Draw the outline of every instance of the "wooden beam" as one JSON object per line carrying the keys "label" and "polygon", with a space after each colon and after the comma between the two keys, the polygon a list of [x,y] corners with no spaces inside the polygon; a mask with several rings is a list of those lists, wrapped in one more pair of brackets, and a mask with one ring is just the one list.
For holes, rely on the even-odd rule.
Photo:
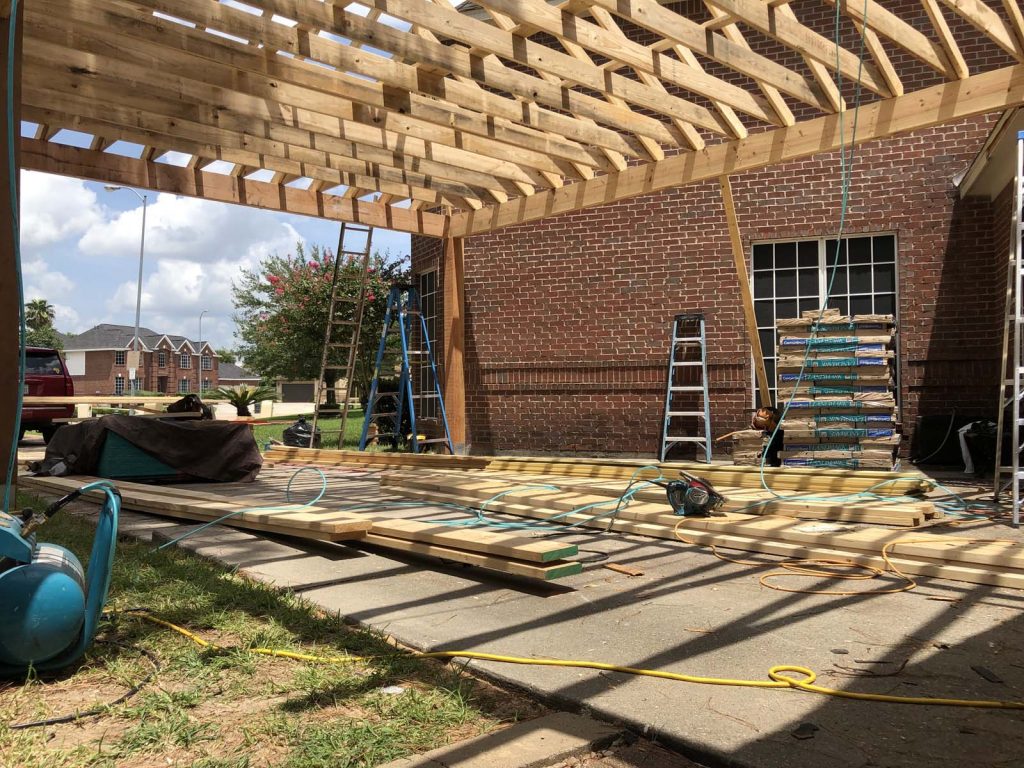
{"label": "wooden beam", "polygon": [[770,8],[759,0],[709,0],[722,10],[735,16],[764,34],[788,46],[804,56],[817,61],[831,69],[837,69],[848,80],[856,82],[884,97],[891,96],[883,78],[871,63],[862,63],[857,55],[836,44],[828,38],[810,29],[798,21],[787,6],[777,9]]}
{"label": "wooden beam", "polygon": [[23,168],[119,185],[132,186],[180,195],[300,215],[357,223],[433,237],[444,237],[446,230],[446,217],[438,214],[347,200],[331,195],[158,163],[22,138],[21,145]]}
{"label": "wooden beam", "polygon": [[760,82],[765,82],[803,102],[830,112],[830,104],[816,83],[808,81],[804,76],[717,33],[708,32],[699,24],[661,5],[655,0],[593,0],[595,4],[624,19],[669,40],[680,44],[699,54],[751,77]]}
{"label": "wooden beam", "polygon": [[463,242],[461,238],[446,237],[444,241],[443,268],[443,367],[444,387],[443,394],[450,435],[456,454],[466,453],[467,435],[465,375],[464,361],[465,343],[465,295],[464,276],[465,272]]}
{"label": "wooden beam", "polygon": [[[956,75],[943,47],[930,39],[919,30],[874,0],[838,0],[843,3],[842,9],[846,15],[882,35],[949,79],[954,79]],[[824,0],[833,6],[837,0]]]}
{"label": "wooden beam", "polygon": [[971,76],[964,80],[944,83],[888,100],[867,104],[840,114],[828,115],[787,127],[752,135],[745,139],[709,146],[704,151],[671,157],[658,163],[630,168],[621,173],[602,176],[529,198],[453,215],[451,223],[451,236],[461,237],[596,206],[699,181],[759,168],[838,149],[842,146],[841,135],[849,144],[854,118],[858,119],[857,144],[955,121],[968,117],[1024,104],[1024,65],[1016,65]]}
{"label": "wooden beam", "polygon": [[1012,27],[1005,22],[999,14],[983,2],[979,0],[941,0],[944,4],[985,34],[1005,51],[1018,60],[1022,60],[1022,50],[1016,38]]}
{"label": "wooden beam", "polygon": [[737,218],[730,180],[726,174],[719,179],[725,213],[727,222],[747,333],[751,348],[752,358],[762,405],[767,406],[774,405],[765,365],[755,313],[751,287],[746,265],[746,255]]}
{"label": "wooden beam", "polygon": [[[19,377],[20,340],[18,331],[21,300],[19,296],[17,274],[19,267],[17,253],[19,236],[18,225],[20,214],[16,198],[11,195],[12,172],[16,197],[19,191],[20,147],[19,141],[21,118],[20,70],[24,3],[14,8],[11,0],[0,0],[0,146],[7,147],[13,144],[13,168],[8,168],[9,158],[6,148],[0,157],[4,170],[0,187],[0,323],[5,330],[0,336],[0,472],[6,479],[15,438],[15,422],[19,413],[17,403],[21,385]],[[14,491],[12,487],[5,507],[3,511],[15,510]],[[13,91],[8,89],[8,79],[13,74]],[[9,60],[15,66],[13,73],[9,70]],[[8,123],[8,110],[14,118]],[[13,36],[13,51],[8,45]]]}
{"label": "wooden beam", "polygon": [[969,76],[969,70],[942,12],[937,0],[921,0],[924,7],[932,23],[934,29],[945,51],[947,58],[951,63],[954,72],[958,78],[963,79]]}

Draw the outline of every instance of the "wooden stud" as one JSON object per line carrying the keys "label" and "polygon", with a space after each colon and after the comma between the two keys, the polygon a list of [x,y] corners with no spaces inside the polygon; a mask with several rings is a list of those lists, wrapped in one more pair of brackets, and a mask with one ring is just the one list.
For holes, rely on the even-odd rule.
{"label": "wooden stud", "polygon": [[937,0],[921,0],[924,7],[932,23],[934,29],[945,51],[947,58],[950,62],[956,76],[961,79],[969,77],[969,70],[942,12]]}
{"label": "wooden stud", "polygon": [[719,180],[738,282],[748,339],[751,347],[752,358],[762,405],[774,405],[765,365],[755,313],[749,278],[746,265],[746,256],[739,227],[730,180],[727,175],[723,175]]}
{"label": "wooden stud", "polygon": [[1001,48],[1018,60],[1022,60],[1022,49],[1016,38],[1012,28],[991,8],[980,0],[941,0],[944,4],[985,34]]}
{"label": "wooden stud", "polygon": [[465,454],[467,441],[466,397],[464,360],[465,342],[465,269],[463,243],[461,238],[446,237],[444,241],[443,272],[443,349],[442,360],[444,383],[443,393],[450,435],[456,454]]}

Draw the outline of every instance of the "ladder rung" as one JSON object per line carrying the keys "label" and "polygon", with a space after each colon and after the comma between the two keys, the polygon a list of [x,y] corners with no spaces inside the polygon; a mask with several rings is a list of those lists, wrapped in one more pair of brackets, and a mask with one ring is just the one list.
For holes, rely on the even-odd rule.
{"label": "ladder rung", "polygon": [[667,442],[698,442],[702,443],[706,442],[706,439],[702,437],[690,436],[667,436],[666,439]]}
{"label": "ladder rung", "polygon": [[673,362],[672,365],[675,366],[698,366],[703,365],[703,361],[686,361],[684,362]]}
{"label": "ladder rung", "polygon": [[671,417],[676,416],[691,416],[704,417],[705,415],[704,411],[670,411],[666,414]]}
{"label": "ladder rung", "polygon": [[417,442],[419,444],[436,443],[447,443],[449,439],[445,438],[434,438],[430,439],[418,439]]}
{"label": "ladder rung", "polygon": [[689,391],[704,391],[704,387],[701,385],[688,385],[686,386],[676,386],[670,387],[670,391],[676,392]]}
{"label": "ladder rung", "polygon": [[675,339],[675,343],[680,343],[684,342],[691,343],[698,343],[702,342],[701,337],[679,337]]}

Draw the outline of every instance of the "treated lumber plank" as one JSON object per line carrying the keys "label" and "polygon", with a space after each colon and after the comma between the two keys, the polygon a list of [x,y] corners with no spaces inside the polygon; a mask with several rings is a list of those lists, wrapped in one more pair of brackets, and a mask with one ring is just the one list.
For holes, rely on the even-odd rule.
{"label": "treated lumber plank", "polygon": [[[783,541],[689,528],[680,533],[691,542],[704,546],[713,545],[727,548],[793,558],[807,558],[858,563],[886,570],[887,566],[880,554]],[[1001,568],[996,570],[979,565],[954,564],[924,559],[914,559],[892,555],[889,561],[907,575],[942,578],[971,583],[1024,589],[1024,569]],[[564,524],[575,523],[583,527],[682,541],[675,533],[675,527],[620,518],[613,521],[603,520],[594,521],[587,515],[574,515],[558,520]],[[541,520],[549,519],[554,513],[520,505],[507,505],[506,512],[517,516]],[[437,495],[422,491],[393,489],[403,497],[429,500]],[[918,535],[908,534],[907,539]]]}
{"label": "treated lumber plank", "polygon": [[495,556],[416,541],[369,533],[360,540],[360,542],[405,552],[447,560],[476,566],[490,570],[517,576],[547,581],[559,579],[582,573],[582,563],[567,561],[549,563],[543,565],[512,560]]}
{"label": "treated lumber plank", "polygon": [[549,562],[572,557],[578,554],[577,545],[535,539],[522,535],[490,530],[448,526],[417,520],[385,518],[372,516],[372,511],[365,513],[373,517],[373,533],[403,539],[530,562]]}

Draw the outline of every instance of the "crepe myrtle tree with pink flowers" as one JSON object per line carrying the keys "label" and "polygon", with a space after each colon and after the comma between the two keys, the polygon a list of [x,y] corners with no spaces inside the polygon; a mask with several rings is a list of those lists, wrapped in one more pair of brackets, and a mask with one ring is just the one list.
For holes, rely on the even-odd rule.
{"label": "crepe myrtle tree with pink flowers", "polygon": [[[307,255],[302,244],[297,243],[294,255],[266,257],[256,270],[243,269],[239,278],[233,284],[236,332],[241,341],[237,351],[247,367],[265,379],[315,380],[319,376],[326,324],[329,310],[334,256],[330,249],[314,245]],[[353,396],[368,392],[391,283],[409,280],[407,259],[377,252],[372,255],[353,385]],[[346,259],[339,265],[338,294],[358,298],[361,273],[360,259]],[[352,320],[356,303],[337,302],[335,309],[335,320]],[[328,396],[334,398],[335,372],[328,371],[326,379]],[[341,349],[331,363],[345,366],[347,350]]]}

